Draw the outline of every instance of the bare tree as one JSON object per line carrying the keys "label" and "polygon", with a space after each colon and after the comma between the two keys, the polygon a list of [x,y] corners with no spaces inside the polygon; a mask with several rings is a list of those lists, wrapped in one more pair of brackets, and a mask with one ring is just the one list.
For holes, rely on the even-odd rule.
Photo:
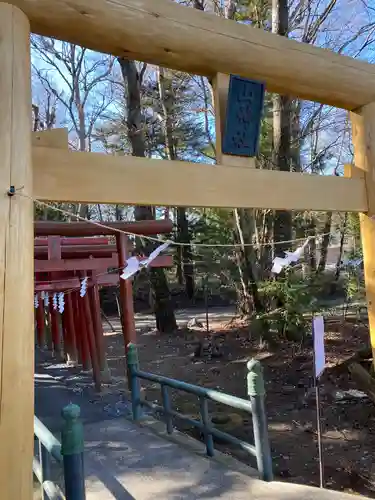
{"label": "bare tree", "polygon": [[[75,148],[81,151],[90,151],[92,147],[93,131],[103,117],[112,100],[112,90],[109,80],[114,61],[113,57],[96,54],[86,49],[70,43],[62,42],[39,36],[32,36],[31,41],[34,56],[33,71],[44,87],[60,106],[60,108],[64,113],[60,121],[68,123]],[[79,209],[79,216],[84,217],[89,217],[89,206],[82,204]]]}

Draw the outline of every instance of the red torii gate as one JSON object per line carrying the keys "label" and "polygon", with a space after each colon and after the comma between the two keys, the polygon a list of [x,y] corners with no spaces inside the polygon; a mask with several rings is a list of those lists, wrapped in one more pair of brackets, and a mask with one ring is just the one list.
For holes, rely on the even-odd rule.
{"label": "red torii gate", "polygon": [[[122,328],[126,347],[131,342],[136,341],[132,284],[131,280],[121,280],[120,276],[132,247],[125,232],[148,236],[171,232],[173,225],[169,220],[151,220],[136,222],[118,222],[106,223],[106,228],[83,222],[74,223],[54,222],[35,222],[34,229],[35,236],[34,247],[35,292],[69,292],[64,294],[65,302],[64,312],[61,316],[65,351],[69,359],[75,362],[81,362],[84,369],[93,369],[93,376],[96,388],[100,390],[101,382],[110,379],[105,352],[100,309],[99,286],[111,286],[120,283],[120,294],[122,317]],[[59,315],[50,302],[47,313],[50,318],[52,345],[55,352],[59,353],[61,349],[59,322]],[[38,345],[45,345],[45,312],[42,298],[39,294],[39,306],[36,310],[36,324]],[[171,267],[173,263],[172,256],[160,255],[151,263],[151,267]],[[79,296],[81,280],[88,277],[87,293],[83,298]],[[108,274],[110,268],[118,269],[117,273]],[[112,244],[110,240],[115,240],[117,244]]]}

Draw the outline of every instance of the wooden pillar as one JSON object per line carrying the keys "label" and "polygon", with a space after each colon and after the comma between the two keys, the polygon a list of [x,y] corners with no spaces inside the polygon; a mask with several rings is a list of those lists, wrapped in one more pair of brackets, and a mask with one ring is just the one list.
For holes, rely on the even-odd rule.
{"label": "wooden pillar", "polygon": [[89,296],[89,291],[87,290],[86,294],[79,299],[82,301],[83,307],[84,318],[86,326],[86,330],[88,343],[88,347],[91,360],[92,367],[93,373],[93,378],[96,390],[99,391],[101,390],[101,382],[99,362],[97,349],[96,348],[96,344],[94,328],[91,312]]}
{"label": "wooden pillar", "polygon": [[94,282],[93,286],[88,290],[90,295],[90,301],[95,334],[98,355],[101,374],[101,378],[102,382],[106,383],[110,383],[111,379],[110,373],[106,357],[106,353],[103,330],[103,326],[102,326],[99,290],[94,273],[92,273],[92,279]]}
{"label": "wooden pillar", "polygon": [[81,353],[83,370],[88,371],[92,368],[91,362],[88,338],[87,326],[86,324],[84,303],[78,293],[77,296],[77,305],[79,312],[79,316],[80,322],[79,331],[81,342]]}
{"label": "wooden pillar", "polygon": [[44,302],[42,298],[41,298],[39,293],[38,300],[38,307],[35,312],[37,327],[37,336],[38,344],[39,348],[43,348],[45,344],[45,326],[44,321],[45,323],[44,312]]}
{"label": "wooden pillar", "polygon": [[53,347],[53,352],[56,357],[61,357],[61,343],[60,328],[58,316],[58,311],[53,308],[52,297],[49,304],[50,318],[51,328],[51,332]]}
{"label": "wooden pillar", "polygon": [[83,352],[82,335],[81,326],[80,313],[80,309],[78,303],[78,292],[72,292],[71,294],[72,310],[73,312],[74,326],[78,358],[78,363],[83,365]]}
{"label": "wooden pillar", "polygon": [[[126,351],[129,343],[136,343],[136,335],[134,315],[132,279],[124,280],[120,278],[120,292],[122,316],[121,321]],[[120,269],[119,274],[122,275],[122,269],[126,266],[127,254],[127,236],[122,233],[116,233],[116,239],[118,254],[118,264]]]}
{"label": "wooden pillar", "polygon": [[50,313],[49,304],[45,309],[45,330],[46,346],[47,350],[52,352],[53,350],[52,334],[52,330],[51,326],[52,322]]}
{"label": "wooden pillar", "polygon": [[373,365],[375,369],[375,220],[372,218],[375,217],[375,101],[365,106],[355,112],[351,112],[352,132],[352,137],[354,149],[354,160],[355,166],[352,172],[352,176],[364,176],[366,192],[368,204],[368,212],[360,214],[360,224],[364,263],[364,271],[366,290],[370,336],[371,345],[373,354]]}
{"label": "wooden pillar", "polygon": [[0,65],[1,69],[0,86],[1,111],[0,116],[0,149],[1,153],[0,174],[1,191],[0,202],[0,290],[0,316],[1,320],[0,337],[0,499],[30,500],[33,496],[32,465],[33,454],[34,374],[34,340],[33,233],[33,201],[23,195],[6,196],[11,186],[21,190],[27,196],[32,196],[31,135],[31,101],[29,23],[22,11],[8,4],[0,3]]}
{"label": "wooden pillar", "polygon": [[78,362],[77,361],[77,353],[75,347],[75,339],[71,329],[66,312],[66,304],[65,304],[63,313],[58,313],[61,320],[62,334],[63,343],[62,341],[63,354],[63,358],[69,366],[77,366]]}
{"label": "wooden pillar", "polygon": [[65,303],[63,315],[64,315],[64,321],[68,339],[68,349],[66,349],[67,359],[68,363],[72,365],[78,365],[78,359],[77,346],[75,326],[74,317],[72,297],[72,293],[66,293],[65,296]]}
{"label": "wooden pillar", "polygon": [[[50,311],[51,325],[51,330],[53,345],[54,353],[56,357],[60,358],[62,354],[61,349],[61,337],[59,317],[57,310],[53,309],[52,302],[53,304],[53,294],[51,294],[49,307]],[[61,260],[61,236],[48,236],[48,260]],[[58,273],[54,272],[50,272],[49,276],[51,280],[58,279],[59,277]]]}
{"label": "wooden pillar", "polygon": [[[132,279],[124,280],[120,277],[119,281],[120,283],[121,322],[125,347],[125,354],[127,354],[129,344],[137,342],[136,334],[134,313]],[[126,261],[128,256],[128,252],[127,245],[128,239],[126,235],[122,233],[116,233],[116,240],[118,255],[119,275],[121,276],[123,270],[126,265]],[[131,391],[131,379],[128,364],[127,369],[128,386]]]}
{"label": "wooden pillar", "polygon": [[213,94],[214,100],[215,122],[216,148],[216,160],[218,164],[223,163],[222,144],[223,140],[223,135],[225,128],[226,113],[227,107],[228,92],[230,79],[229,75],[218,73],[213,80]]}
{"label": "wooden pillar", "polygon": [[61,323],[61,335],[62,357],[66,362],[68,358],[68,354],[70,347],[69,328],[68,330],[64,314],[59,314],[59,315]]}

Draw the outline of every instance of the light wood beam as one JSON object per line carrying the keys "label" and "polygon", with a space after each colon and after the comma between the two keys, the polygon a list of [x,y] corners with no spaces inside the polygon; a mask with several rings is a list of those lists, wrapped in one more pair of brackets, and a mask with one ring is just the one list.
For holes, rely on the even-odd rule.
{"label": "light wood beam", "polygon": [[25,197],[6,195],[11,185],[22,188],[26,195],[32,195],[31,138],[31,105],[29,23],[25,15],[18,9],[6,4],[0,3],[0,65],[1,69],[0,86],[0,149],[1,153],[0,180],[0,364],[0,498],[6,500],[31,500],[33,495],[32,476],[34,393],[34,358],[33,257],[33,203]]}
{"label": "light wood beam", "polygon": [[348,179],[332,176],[322,176],[305,174],[201,164],[178,161],[155,160],[128,156],[115,156],[96,153],[72,152],[51,148],[35,147],[33,151],[34,184],[33,195],[36,199],[45,200],[97,203],[149,204],[159,206],[182,206],[240,208],[263,208],[291,210],[353,211],[358,212],[367,210],[367,205],[364,184],[362,179]]}
{"label": "light wood beam", "polygon": [[50,129],[41,131],[33,132],[32,135],[32,147],[46,147],[68,149],[69,144],[68,141],[68,130],[65,128],[58,128],[56,129]]}
{"label": "light wood beam", "polygon": [[360,214],[360,223],[364,265],[364,270],[370,334],[370,338],[373,355],[373,364],[375,368],[375,221],[373,217],[375,217],[375,105],[375,101],[359,110],[355,113],[351,113],[352,131],[352,138],[354,149],[354,154],[355,166],[350,169],[352,178],[364,180],[365,184],[368,206],[368,212]]}
{"label": "light wood beam", "polygon": [[[222,164],[224,156],[222,152],[223,136],[225,129],[227,105],[229,85],[230,83],[230,76],[222,73],[218,73],[213,80],[213,93],[215,117],[216,161],[218,164]],[[238,160],[236,156],[234,160]]]}
{"label": "light wood beam", "polygon": [[268,90],[299,97],[349,109],[354,109],[375,100],[374,65],[334,53],[328,50],[292,40],[255,28],[180,5],[170,0],[9,0],[13,4],[18,6],[29,16],[33,32],[78,44],[99,51],[193,73],[212,76],[218,73],[234,74],[264,81]]}

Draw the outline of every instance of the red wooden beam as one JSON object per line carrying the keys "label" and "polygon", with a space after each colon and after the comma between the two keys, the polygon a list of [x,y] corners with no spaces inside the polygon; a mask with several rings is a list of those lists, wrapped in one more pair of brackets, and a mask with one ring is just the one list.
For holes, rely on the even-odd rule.
{"label": "red wooden beam", "polygon": [[[110,240],[105,237],[87,237],[79,238],[70,237],[66,238],[61,238],[61,246],[72,245],[108,245]],[[46,237],[34,238],[34,246],[48,246],[48,238]]]}
{"label": "red wooden beam", "polygon": [[70,290],[75,288],[79,289],[81,285],[78,277],[76,278],[65,279],[60,281],[56,280],[48,282],[40,281],[42,282],[36,282],[34,286],[36,293],[44,291],[47,292],[58,292]]}
{"label": "red wooden beam", "polygon": [[116,256],[109,258],[78,259],[65,259],[53,261],[34,259],[34,268],[35,272],[74,271],[84,271],[97,270],[102,272],[111,267],[115,268],[118,267]]}
{"label": "red wooden beam", "polygon": [[[68,271],[85,271],[96,270],[99,272],[103,272],[109,268],[119,268],[118,264],[117,255],[112,256],[114,257],[108,258],[78,259],[72,259],[51,261],[35,259],[34,262],[34,272],[48,272],[61,271],[59,272]],[[150,265],[150,267],[173,267],[173,258],[169,255],[159,255]]]}
{"label": "red wooden beam", "polygon": [[[35,283],[34,290],[35,288],[35,293],[39,293],[43,291],[51,293],[64,292],[74,289],[79,290],[81,285],[79,278],[73,278],[75,279],[61,280],[62,281],[43,282],[43,281]],[[119,284],[119,276],[117,272],[112,274],[108,274],[102,275],[97,277],[97,284],[102,287],[105,286],[115,286]],[[91,285],[89,280],[88,287],[92,286]]]}
{"label": "red wooden beam", "polygon": [[38,221],[34,222],[34,232],[35,236],[48,236],[53,235],[66,236],[94,236],[114,234],[118,234],[116,230],[126,231],[134,234],[147,235],[170,233],[173,228],[173,223],[169,220],[148,220],[150,221],[127,222],[105,222],[104,225],[112,229],[103,228],[89,222],[64,222]]}
{"label": "red wooden beam", "polygon": [[[89,245],[71,246],[67,246],[61,247],[61,259],[76,258],[89,258],[90,256],[104,258],[111,257],[114,252],[115,254],[117,250],[115,245]],[[40,259],[48,259],[48,247],[42,246],[36,246],[34,249],[34,257]]]}

